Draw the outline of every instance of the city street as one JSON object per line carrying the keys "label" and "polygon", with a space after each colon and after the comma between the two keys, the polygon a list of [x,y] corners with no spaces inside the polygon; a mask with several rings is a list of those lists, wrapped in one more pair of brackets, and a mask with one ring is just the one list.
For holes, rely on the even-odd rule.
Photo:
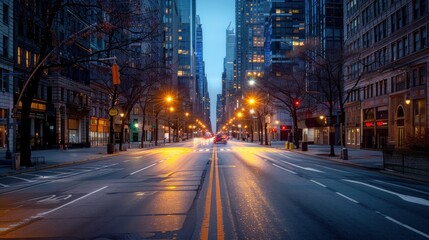
{"label": "city street", "polygon": [[177,143],[160,148],[123,152],[100,159],[0,177],[0,238],[99,239],[349,239],[429,239],[429,188],[427,184],[385,174],[375,169],[367,169],[325,160],[312,156],[235,140],[230,141],[226,144],[213,144],[211,140],[195,139],[191,141]]}

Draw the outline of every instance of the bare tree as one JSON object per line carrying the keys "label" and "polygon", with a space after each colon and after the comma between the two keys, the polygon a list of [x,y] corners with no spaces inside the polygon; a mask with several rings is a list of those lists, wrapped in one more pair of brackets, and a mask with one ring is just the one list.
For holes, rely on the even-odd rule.
{"label": "bare tree", "polygon": [[289,113],[292,119],[293,127],[293,144],[299,148],[299,138],[298,115],[298,111],[302,106],[301,102],[305,97],[306,92],[305,89],[305,76],[302,71],[292,70],[288,74],[281,77],[269,76],[266,82],[265,87],[270,94],[270,96],[273,100],[273,104],[276,108],[284,110]]}
{"label": "bare tree", "polygon": [[[61,73],[61,70],[72,66],[78,66],[84,68],[88,68],[87,64],[91,61],[95,61],[100,56],[107,56],[118,55],[129,51],[128,46],[133,43],[142,41],[142,39],[150,39],[153,35],[158,33],[159,25],[153,24],[153,21],[144,21],[145,16],[151,20],[154,16],[147,13],[146,8],[142,8],[140,1],[136,0],[124,2],[118,1],[93,1],[71,0],[66,1],[62,0],[39,0],[38,3],[40,7],[40,14],[28,15],[29,22],[37,23],[42,28],[40,33],[42,40],[39,47],[39,57],[36,65],[31,71],[30,76],[25,83],[18,101],[22,101],[22,106],[20,114],[21,122],[28,123],[30,120],[30,115],[31,105],[38,89],[41,79],[52,72]],[[57,28],[61,23],[65,12],[72,12],[74,17],[84,23],[88,23],[85,27],[65,38],[57,34]],[[24,166],[31,166],[31,150],[30,148],[31,124],[22,124],[20,130],[21,164]],[[79,51],[77,55],[63,56],[59,53],[69,53],[71,48],[82,49],[83,46],[89,47],[88,40],[89,36],[95,36],[106,42],[105,47],[101,49],[91,49],[87,51]],[[93,12],[104,12],[109,18],[109,23],[102,18],[92,20]],[[136,28],[132,28],[132,18],[140,18],[140,24],[145,24],[145,27]],[[21,12],[29,12],[23,4]],[[126,36],[131,34],[134,36],[138,35],[138,38],[133,38]]]}
{"label": "bare tree", "polygon": [[[345,133],[343,129],[345,121],[345,105],[350,95],[360,81],[364,71],[360,71],[351,88],[346,92],[344,87],[345,77],[343,70],[343,66],[345,59],[353,58],[361,65],[363,70],[367,68],[360,59],[360,53],[345,52],[340,44],[336,49],[321,50],[320,41],[314,40],[312,41],[307,41],[305,46],[297,48],[291,55],[296,58],[301,59],[306,62],[306,67],[305,72],[308,92],[307,96],[314,99],[317,103],[325,107],[328,111],[328,125],[333,129],[335,125],[336,110],[339,112],[340,134],[342,139],[341,143],[344,148],[345,144]],[[335,152],[334,148],[335,142],[335,132],[330,131],[330,155],[335,157]]]}

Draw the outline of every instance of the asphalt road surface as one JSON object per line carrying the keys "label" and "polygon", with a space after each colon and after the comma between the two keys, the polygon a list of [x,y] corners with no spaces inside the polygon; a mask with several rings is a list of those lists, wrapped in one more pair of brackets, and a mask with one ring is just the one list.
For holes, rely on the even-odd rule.
{"label": "asphalt road surface", "polygon": [[105,159],[48,169],[0,178],[0,238],[20,239],[221,239],[429,239],[429,186],[419,182],[398,178],[375,171],[341,164],[291,152],[237,141],[214,145],[210,140],[195,139],[166,147],[147,150],[125,152]]}

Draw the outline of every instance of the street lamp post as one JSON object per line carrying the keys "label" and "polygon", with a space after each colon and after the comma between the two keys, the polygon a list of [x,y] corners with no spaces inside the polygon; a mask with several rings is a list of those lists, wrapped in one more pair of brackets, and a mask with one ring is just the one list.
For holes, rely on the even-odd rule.
{"label": "street lamp post", "polygon": [[189,137],[188,134],[188,130],[187,126],[188,122],[189,114],[187,111],[185,114],[186,120],[185,118],[185,123],[184,125],[185,127],[184,128],[186,141]]}
{"label": "street lamp post", "polygon": [[124,134],[124,113],[120,113],[121,126],[120,137],[119,147],[120,151],[123,151],[124,149],[123,150]]}
{"label": "street lamp post", "polygon": [[107,145],[107,153],[109,154],[113,154],[114,152],[114,148],[115,144],[114,139],[114,117],[118,114],[118,110],[115,107],[115,105],[117,94],[118,85],[120,84],[119,71],[118,65],[116,63],[116,57],[112,57],[108,58],[98,59],[101,61],[108,61],[113,60],[114,62],[112,66],[112,81],[114,86],[114,90],[112,98],[111,107],[109,110],[110,121],[109,136],[109,142]]}
{"label": "street lamp post", "polygon": [[173,109],[175,108],[171,107],[170,106],[167,120],[168,124],[168,143],[171,143],[171,130],[170,115],[175,110]]}

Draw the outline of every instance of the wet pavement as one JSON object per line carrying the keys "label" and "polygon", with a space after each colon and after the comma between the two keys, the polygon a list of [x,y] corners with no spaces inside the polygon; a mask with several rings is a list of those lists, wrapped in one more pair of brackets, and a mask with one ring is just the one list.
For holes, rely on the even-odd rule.
{"label": "wet pavement", "polygon": [[[63,150],[57,149],[32,151],[33,162],[36,161],[37,163],[34,167],[26,168],[20,167],[19,171],[13,169],[13,161],[5,159],[6,153],[6,149],[0,149],[0,176],[3,176],[17,174],[21,172],[33,171],[41,168],[52,167],[58,165],[72,164],[78,162],[87,161],[109,157],[112,154],[107,154],[107,146],[100,146],[102,147],[79,148]],[[272,141],[270,147],[281,149],[315,157],[322,159],[334,161],[346,164],[383,171],[387,173],[396,174],[389,171],[384,170],[383,163],[383,156],[382,151],[377,150],[355,149],[349,149],[344,150],[339,146],[334,147],[335,156],[330,156],[330,145],[317,145],[309,144],[306,152],[300,148],[296,149],[286,149],[286,142],[282,141]],[[138,143],[133,143],[128,146],[128,151],[141,150]],[[405,176],[401,174],[397,174],[403,177],[407,177],[423,181],[429,182],[429,178],[425,178],[410,176]],[[343,160],[341,157],[341,153],[347,151],[347,160]],[[155,146],[148,144],[146,150],[154,147]],[[121,154],[121,152],[116,152],[113,154]],[[157,147],[165,146],[163,144]],[[256,142],[252,144],[260,144]],[[170,144],[174,146],[174,142]]]}

